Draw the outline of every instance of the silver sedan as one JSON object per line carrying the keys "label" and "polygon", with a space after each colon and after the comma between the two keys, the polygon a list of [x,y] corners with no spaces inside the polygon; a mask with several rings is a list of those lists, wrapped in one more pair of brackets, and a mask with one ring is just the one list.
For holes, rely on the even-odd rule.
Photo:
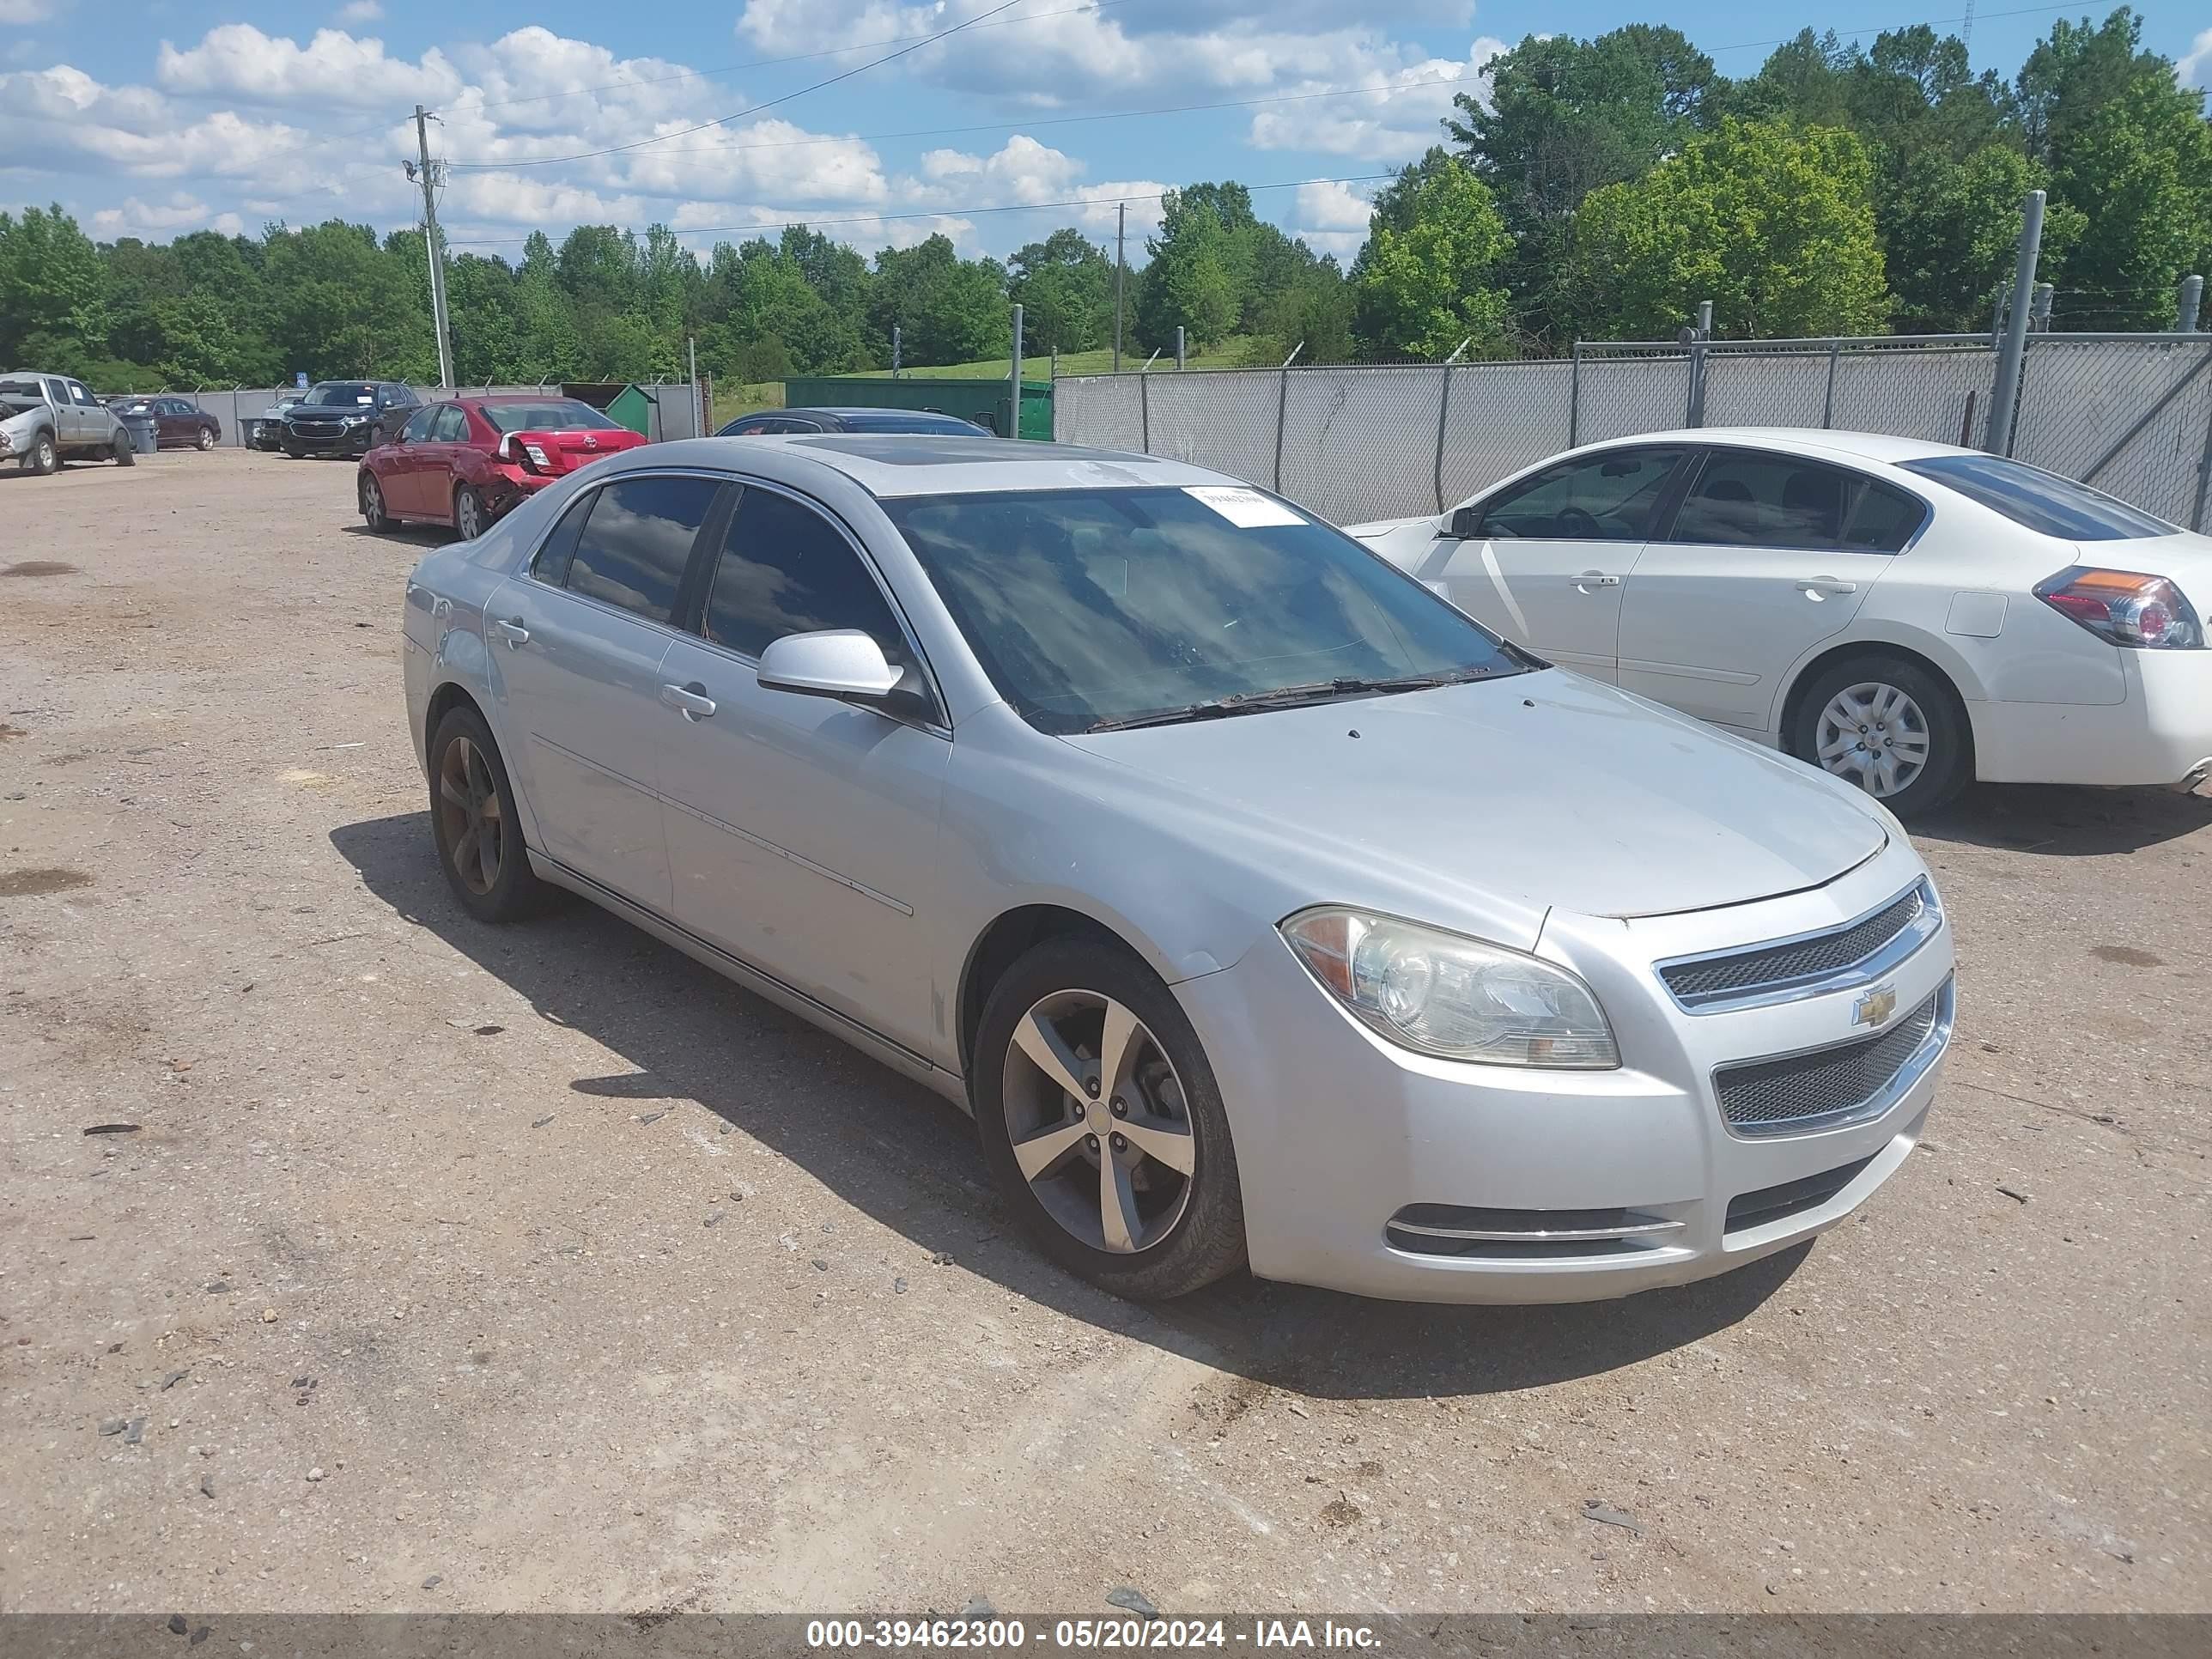
{"label": "silver sedan", "polygon": [[605,461],[538,494],[480,538],[429,554],[407,585],[403,660],[437,853],[459,904],[486,923],[522,917],[560,887],[584,896],[967,1107],[1006,1197],[1047,1253],[1094,1283],[1132,1297],[1174,1297],[1237,1270],[1403,1299],[1521,1302],[1605,1297],[1711,1275],[1784,1248],[1839,1221],[1899,1168],[1920,1135],[1953,1023],[1952,942],[1929,876],[1888,811],[1843,781],[1533,658],[1301,509],[1221,476],[1158,459],[979,439],[830,434],[656,445]]}

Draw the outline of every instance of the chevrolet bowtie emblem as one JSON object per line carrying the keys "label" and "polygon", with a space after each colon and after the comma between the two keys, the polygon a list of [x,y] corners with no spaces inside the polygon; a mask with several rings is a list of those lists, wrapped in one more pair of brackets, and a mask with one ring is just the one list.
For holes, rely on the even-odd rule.
{"label": "chevrolet bowtie emblem", "polygon": [[1852,1018],[1854,1024],[1879,1028],[1892,1016],[1897,1006],[1897,995],[1894,987],[1886,986],[1866,992],[1855,1003]]}

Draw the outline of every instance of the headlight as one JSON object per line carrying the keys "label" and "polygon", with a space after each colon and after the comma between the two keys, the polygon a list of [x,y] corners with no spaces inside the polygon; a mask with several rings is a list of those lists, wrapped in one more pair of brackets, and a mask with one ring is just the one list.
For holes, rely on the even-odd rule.
{"label": "headlight", "polygon": [[349,426],[358,425],[371,418],[368,415],[362,413],[348,413],[342,416],[342,424]]}
{"label": "headlight", "polygon": [[1554,1069],[1615,1069],[1620,1061],[1612,1030],[1591,990],[1573,975],[1525,954],[1404,921],[1335,907],[1302,912],[1280,926],[1284,937],[1316,980],[1356,1017],[1387,1040],[1419,1053],[1449,1060]]}

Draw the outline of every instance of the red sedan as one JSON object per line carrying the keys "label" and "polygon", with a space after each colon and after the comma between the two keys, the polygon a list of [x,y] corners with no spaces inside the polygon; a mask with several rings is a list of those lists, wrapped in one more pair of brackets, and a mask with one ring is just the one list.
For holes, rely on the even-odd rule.
{"label": "red sedan", "polygon": [[376,532],[404,520],[452,525],[463,540],[472,540],[524,497],[598,458],[647,441],[585,404],[572,399],[520,394],[454,399],[427,404],[408,421],[394,441],[371,449],[360,462],[358,505],[368,528]]}

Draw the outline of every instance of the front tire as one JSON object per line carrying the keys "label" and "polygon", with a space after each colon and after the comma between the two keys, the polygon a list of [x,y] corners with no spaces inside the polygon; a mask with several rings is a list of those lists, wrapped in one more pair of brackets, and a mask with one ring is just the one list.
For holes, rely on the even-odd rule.
{"label": "front tire", "polygon": [[360,511],[367,528],[371,533],[383,534],[392,526],[380,486],[374,474],[365,471],[361,476],[358,489]]}
{"label": "front tire", "polygon": [[1129,951],[1103,941],[1049,939],[1019,957],[991,991],[975,1039],[970,1097],[986,1158],[1006,1197],[1042,1250],[1071,1272],[1116,1295],[1141,1301],[1187,1295],[1243,1266],[1247,1255],[1236,1154],[1212,1071],[1194,1030],[1169,988]]}
{"label": "front tire", "polygon": [[482,496],[472,486],[463,484],[455,492],[453,506],[453,522],[457,535],[462,541],[474,541],[488,526],[488,518]]}
{"label": "front tire", "polygon": [[306,458],[306,451],[295,446],[286,443],[283,447],[283,452],[289,459],[297,460]]}
{"label": "front tire", "polygon": [[475,707],[462,703],[449,710],[440,721],[429,744],[429,803],[434,836],[441,868],[456,898],[476,920],[495,923],[517,921],[542,908],[550,891],[530,867],[510,781],[489,726]]}
{"label": "front tire", "polygon": [[1872,653],[1837,662],[1806,684],[1798,698],[1788,738],[1790,753],[1855,784],[1903,818],[1935,811],[1954,797],[1973,777],[1972,732],[1962,703],[1948,681],[1917,662],[1887,653]]}
{"label": "front tire", "polygon": [[117,435],[112,442],[111,452],[113,459],[119,467],[134,466],[136,460],[136,449],[128,434]]}
{"label": "front tire", "polygon": [[213,429],[203,428],[200,432],[197,440],[197,447],[203,453],[210,452],[216,445],[216,436]]}

